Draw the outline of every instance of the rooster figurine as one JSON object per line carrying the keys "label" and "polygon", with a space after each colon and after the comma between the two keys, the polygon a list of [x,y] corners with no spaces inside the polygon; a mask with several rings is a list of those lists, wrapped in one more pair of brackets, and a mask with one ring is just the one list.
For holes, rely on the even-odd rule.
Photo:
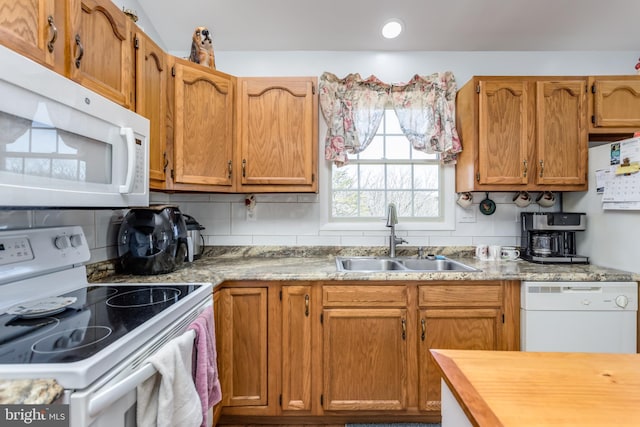
{"label": "rooster figurine", "polygon": [[210,31],[205,27],[197,27],[194,31],[192,39],[191,51],[189,59],[191,61],[213,69],[215,69],[215,60],[212,41]]}

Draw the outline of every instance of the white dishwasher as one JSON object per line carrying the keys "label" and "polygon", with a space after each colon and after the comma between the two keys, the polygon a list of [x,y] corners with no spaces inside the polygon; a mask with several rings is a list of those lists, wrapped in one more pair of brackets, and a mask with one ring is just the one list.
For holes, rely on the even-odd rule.
{"label": "white dishwasher", "polygon": [[538,282],[524,281],[521,287],[521,351],[624,353],[636,353],[638,296],[638,284],[634,282]]}

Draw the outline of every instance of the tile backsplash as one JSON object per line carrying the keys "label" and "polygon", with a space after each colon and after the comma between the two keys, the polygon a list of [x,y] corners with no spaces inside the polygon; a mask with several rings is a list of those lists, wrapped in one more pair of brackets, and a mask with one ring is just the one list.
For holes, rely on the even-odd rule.
{"label": "tile backsplash", "polygon": [[[256,214],[254,219],[248,219],[244,200],[246,195],[200,194],[175,194],[151,193],[151,203],[169,203],[178,205],[183,212],[192,216],[206,228],[202,231],[206,246],[387,246],[389,232],[381,218],[380,225],[371,230],[331,230],[321,225],[319,196],[315,194],[256,194]],[[518,245],[520,233],[519,213],[523,211],[560,211],[559,199],[552,208],[542,208],[534,203],[523,209],[512,203],[513,192],[505,193],[490,193],[498,208],[493,215],[483,215],[478,208],[479,201],[485,198],[485,193],[474,193],[474,203],[467,209],[456,206],[455,230],[420,230],[416,223],[410,229],[403,229],[402,220],[396,230],[397,235],[402,236],[410,246],[472,246],[480,244]],[[0,210],[0,226],[4,229],[11,229],[66,225],[82,225],[91,249],[91,263],[117,258],[117,232],[127,209],[75,210],[39,209],[35,210]]]}

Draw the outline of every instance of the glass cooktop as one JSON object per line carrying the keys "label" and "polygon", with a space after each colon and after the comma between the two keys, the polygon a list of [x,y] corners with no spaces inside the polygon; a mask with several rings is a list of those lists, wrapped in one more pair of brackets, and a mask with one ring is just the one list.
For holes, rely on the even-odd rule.
{"label": "glass cooktop", "polygon": [[75,362],[90,357],[149,320],[159,313],[177,303],[199,287],[199,285],[115,285],[111,284],[106,286],[90,286],[62,295],[68,302],[70,298],[76,298],[75,302],[48,314],[44,312],[39,315],[24,316],[12,314],[0,314],[0,364],[59,363]]}

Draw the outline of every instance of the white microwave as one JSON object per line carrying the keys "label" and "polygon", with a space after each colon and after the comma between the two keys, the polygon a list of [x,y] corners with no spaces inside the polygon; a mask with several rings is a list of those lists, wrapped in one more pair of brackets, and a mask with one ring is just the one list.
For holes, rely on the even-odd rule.
{"label": "white microwave", "polygon": [[0,153],[0,208],[59,207],[97,208],[114,207],[149,206],[149,120],[23,56],[0,45]]}

